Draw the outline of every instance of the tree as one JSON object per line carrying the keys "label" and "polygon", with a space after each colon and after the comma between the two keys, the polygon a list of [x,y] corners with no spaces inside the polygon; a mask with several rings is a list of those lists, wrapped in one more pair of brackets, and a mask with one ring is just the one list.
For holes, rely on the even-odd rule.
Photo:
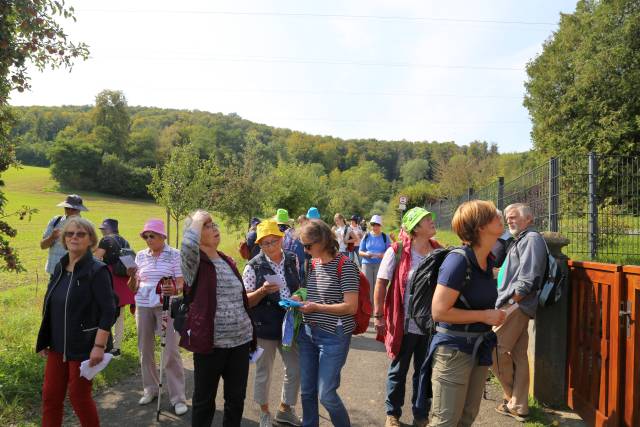
{"label": "tree", "polygon": [[198,208],[209,209],[211,200],[210,196],[212,183],[212,177],[217,176],[214,165],[212,161],[201,160],[198,155],[197,149],[191,146],[175,147],[168,161],[161,167],[156,168],[151,171],[151,182],[148,186],[148,191],[161,206],[165,207],[176,223],[176,246],[178,242],[179,221],[186,217],[188,213]]}
{"label": "tree", "polygon": [[532,137],[535,148],[546,155],[574,154],[594,151],[605,154],[624,154],[637,153],[640,136],[640,98],[637,91],[640,86],[640,3],[636,0],[597,1],[592,0],[582,0],[577,3],[575,14],[562,14],[559,28],[544,45],[542,53],[528,64],[527,71],[529,78],[525,85],[526,93],[524,103],[533,121]]}
{"label": "tree", "polygon": [[[82,43],[76,45],[68,39],[55,17],[73,18],[73,8],[68,8],[56,1],[50,0],[31,1],[27,0],[2,0],[0,4],[0,174],[15,163],[15,152],[13,144],[9,138],[10,125],[14,122],[14,118],[8,106],[9,93],[14,89],[20,92],[30,88],[27,66],[31,63],[41,70],[48,66],[54,68],[62,66],[71,68],[74,60],[80,58],[84,59],[88,57],[88,50],[86,45]],[[21,219],[28,218],[35,210],[24,207],[13,214],[4,212],[7,200],[0,190],[0,256],[3,260],[2,269],[19,271],[23,268],[8,239],[15,237],[17,231],[6,222],[5,217],[16,216]]]}
{"label": "tree", "polygon": [[94,132],[96,133],[98,143],[105,152],[115,155],[123,159],[129,138],[130,126],[130,119],[127,107],[127,102],[124,94],[120,91],[104,90],[97,95],[95,99],[95,106],[93,112],[95,124]]}
{"label": "tree", "polygon": [[277,208],[286,208],[292,217],[305,213],[310,206],[316,206],[322,214],[327,206],[327,179],[321,164],[309,164],[281,162],[263,178],[264,187],[269,190],[264,193],[263,212],[275,214]]}
{"label": "tree", "polygon": [[400,174],[402,181],[404,185],[409,185],[416,182],[427,178],[429,174],[429,164],[428,160],[424,159],[416,158],[408,161],[403,164],[400,169]]}

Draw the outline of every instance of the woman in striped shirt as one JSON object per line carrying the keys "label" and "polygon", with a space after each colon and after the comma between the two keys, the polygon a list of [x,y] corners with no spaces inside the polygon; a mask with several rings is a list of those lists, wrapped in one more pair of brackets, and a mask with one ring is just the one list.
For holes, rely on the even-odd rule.
{"label": "woman in striped shirt", "polygon": [[349,416],[345,407],[337,392],[340,382],[340,372],[347,358],[352,332],[355,326],[354,316],[358,305],[359,275],[357,266],[351,260],[346,260],[338,272],[338,267],[341,256],[338,251],[339,245],[331,229],[322,220],[309,220],[300,231],[300,239],[306,251],[313,259],[313,265],[307,274],[307,299],[299,309],[303,314],[304,322],[298,336],[300,359],[301,385],[301,398],[303,410],[303,426],[319,426],[318,398],[328,412],[334,426],[350,426]]}
{"label": "woman in striped shirt", "polygon": [[[176,288],[163,286],[162,295],[174,295],[181,292],[184,282],[180,262],[180,252],[166,243],[166,233],[164,223],[161,219],[151,219],[146,222],[140,235],[147,245],[147,249],[143,249],[137,253],[135,261],[137,268],[131,276],[130,286],[135,293],[136,311],[136,321],[138,332],[138,345],[144,391],[138,404],[145,405],[156,399],[159,391],[159,381],[155,358],[155,332],[161,329],[162,317],[162,304],[160,295],[156,293],[156,286],[162,277],[171,277],[175,279]],[[178,347],[179,336],[173,328],[173,320],[169,317],[167,327],[166,346],[164,350],[164,362],[167,386],[171,403],[177,416],[185,414],[188,409],[186,405],[184,369]]]}

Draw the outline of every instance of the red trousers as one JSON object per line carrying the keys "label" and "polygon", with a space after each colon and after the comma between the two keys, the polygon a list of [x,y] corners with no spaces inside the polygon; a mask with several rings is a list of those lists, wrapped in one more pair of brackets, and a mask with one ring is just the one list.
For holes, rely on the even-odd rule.
{"label": "red trousers", "polygon": [[53,351],[49,351],[46,364],[42,394],[42,427],[61,427],[63,418],[63,406],[66,393],[68,388],[70,401],[77,416],[82,426],[99,426],[99,420],[95,402],[92,397],[92,382],[80,376],[80,361],[71,361],[63,362],[63,355]]}

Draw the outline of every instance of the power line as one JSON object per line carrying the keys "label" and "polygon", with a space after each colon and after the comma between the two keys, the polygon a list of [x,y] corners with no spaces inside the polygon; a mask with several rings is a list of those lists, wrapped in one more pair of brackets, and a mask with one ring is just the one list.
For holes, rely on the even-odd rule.
{"label": "power line", "polygon": [[135,89],[154,90],[191,91],[208,91],[226,93],[255,93],[278,94],[326,95],[365,96],[397,96],[416,97],[455,98],[490,99],[522,99],[522,95],[467,94],[434,93],[420,92],[411,92],[401,91],[397,92],[371,91],[354,91],[332,90],[279,89],[271,89],[267,88],[263,89],[245,89],[221,87],[154,87],[142,86],[136,85]]}
{"label": "power line", "polygon": [[119,9],[115,10],[105,9],[76,9],[77,12],[101,13],[133,13],[186,14],[211,15],[246,16],[269,17],[293,17],[316,18],[333,18],[388,21],[445,22],[451,23],[513,25],[534,26],[556,26],[558,23],[535,21],[484,19],[454,18],[430,17],[392,16],[370,15],[332,14],[310,13],[278,12],[256,12],[234,11],[189,10],[136,9]]}
{"label": "power line", "polygon": [[384,67],[397,68],[422,68],[445,69],[465,69],[485,71],[524,71],[524,68],[518,67],[505,67],[474,65],[459,65],[400,62],[355,61],[323,59],[283,57],[268,57],[246,56],[242,57],[222,56],[216,56],[207,57],[203,56],[181,57],[147,57],[138,55],[130,57],[115,55],[117,56],[94,57],[90,59],[99,60],[126,59],[132,61],[187,61],[210,62],[235,62],[299,64],[350,66]]}

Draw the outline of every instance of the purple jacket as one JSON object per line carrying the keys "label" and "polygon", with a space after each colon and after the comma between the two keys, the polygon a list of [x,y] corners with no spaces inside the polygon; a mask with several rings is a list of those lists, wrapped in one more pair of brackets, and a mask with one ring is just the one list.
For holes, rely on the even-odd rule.
{"label": "purple jacket", "polygon": [[[187,316],[186,325],[180,339],[180,346],[194,353],[210,353],[214,351],[214,323],[217,306],[216,288],[217,284],[216,270],[214,264],[204,252],[199,250],[199,263],[194,279],[198,285]],[[222,252],[217,252],[222,259],[227,262],[242,284],[242,279],[234,261]],[[245,311],[249,314],[248,299],[244,287],[242,287]],[[255,350],[257,343],[254,326],[251,350]],[[187,295],[191,290],[191,284],[185,283],[184,291]]]}

